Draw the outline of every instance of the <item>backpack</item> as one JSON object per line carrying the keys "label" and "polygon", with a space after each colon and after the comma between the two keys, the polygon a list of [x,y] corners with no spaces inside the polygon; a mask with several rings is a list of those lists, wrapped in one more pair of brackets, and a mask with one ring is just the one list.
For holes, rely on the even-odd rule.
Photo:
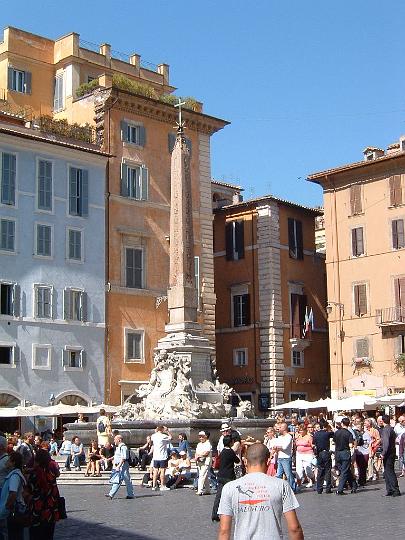
{"label": "backpack", "polygon": [[355,438],[358,446],[363,446],[364,444],[364,440],[360,431],[356,429],[353,429],[354,435],[355,433]]}
{"label": "backpack", "polygon": [[105,433],[106,430],[104,422],[100,420],[97,425],[97,431],[100,433]]}

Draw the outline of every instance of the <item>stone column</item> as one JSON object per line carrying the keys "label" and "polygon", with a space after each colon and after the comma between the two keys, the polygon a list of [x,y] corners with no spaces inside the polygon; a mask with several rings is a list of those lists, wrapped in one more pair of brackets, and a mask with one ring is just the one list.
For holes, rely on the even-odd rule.
{"label": "stone column", "polygon": [[194,242],[191,187],[190,156],[182,134],[178,134],[172,155],[171,168],[171,204],[170,227],[170,265],[168,301],[170,320],[167,331],[196,331],[200,328],[197,322],[197,293],[194,281]]}

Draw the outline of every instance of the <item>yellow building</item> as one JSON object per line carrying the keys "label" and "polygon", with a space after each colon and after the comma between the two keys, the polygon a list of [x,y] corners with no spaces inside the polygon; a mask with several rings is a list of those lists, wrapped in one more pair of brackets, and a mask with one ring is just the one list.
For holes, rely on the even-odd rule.
{"label": "yellow building", "polygon": [[[169,84],[169,65],[161,64],[152,69],[143,67],[141,57],[136,53],[125,59],[117,56],[107,43],[94,50],[92,45],[81,41],[78,34],[72,33],[54,41],[13,28],[6,28],[0,50],[0,98],[14,111],[20,107],[36,122],[45,115],[71,123],[86,124],[95,129],[97,139],[114,157],[109,160],[106,194],[107,231],[106,286],[106,402],[119,403],[132,394],[139,385],[147,381],[153,364],[153,351],[158,339],[163,336],[168,317],[166,299],[169,271],[170,164],[177,110],[173,105],[176,101],[171,94],[175,88]],[[228,123],[202,113],[202,104],[188,97],[182,114],[186,124],[186,134],[191,153],[192,191],[195,244],[195,274],[199,296],[199,320],[211,345],[215,347],[215,303],[212,237],[212,203],[210,161],[210,136]]]}
{"label": "yellow building", "polygon": [[332,397],[344,397],[357,394],[381,395],[403,391],[405,387],[405,254],[404,222],[405,218],[405,137],[401,137],[400,141],[389,146],[387,150],[371,147],[365,148],[363,161],[358,162],[310,175],[307,180],[320,184],[324,191],[324,211],[326,238],[326,256]]}

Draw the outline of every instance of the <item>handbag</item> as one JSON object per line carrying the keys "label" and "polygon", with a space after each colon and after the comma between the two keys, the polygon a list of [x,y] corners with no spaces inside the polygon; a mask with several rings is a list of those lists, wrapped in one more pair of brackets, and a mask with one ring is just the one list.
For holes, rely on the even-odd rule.
{"label": "handbag", "polygon": [[214,470],[215,470],[219,469],[220,465],[220,454],[218,454],[213,457],[213,461],[212,466]]}
{"label": "handbag", "polygon": [[58,508],[60,519],[67,519],[66,506],[66,502],[64,497],[60,496],[59,495],[58,504]]}
{"label": "handbag", "polygon": [[17,503],[14,510],[10,514],[8,518],[9,522],[14,525],[21,528],[29,527],[32,521],[32,517],[29,510],[26,506],[22,507]]}

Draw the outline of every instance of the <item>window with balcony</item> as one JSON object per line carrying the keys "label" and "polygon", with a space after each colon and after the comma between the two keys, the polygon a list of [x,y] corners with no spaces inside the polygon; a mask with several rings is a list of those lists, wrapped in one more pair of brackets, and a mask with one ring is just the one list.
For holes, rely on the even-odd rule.
{"label": "window with balcony", "polygon": [[352,255],[353,257],[357,257],[361,256],[365,254],[364,242],[364,238],[363,227],[357,227],[353,229],[352,229],[351,233],[352,247]]}
{"label": "window with balcony", "polygon": [[402,188],[401,175],[394,175],[389,178],[389,196],[390,206],[394,207],[399,206],[403,203],[403,192]]}
{"label": "window with balcony", "polygon": [[362,184],[354,184],[350,186],[350,207],[351,215],[354,216],[363,213],[362,194]]}
{"label": "window with balcony", "polygon": [[405,247],[404,223],[404,219],[396,219],[391,222],[392,228],[392,245],[393,249],[401,249]]}
{"label": "window with balcony", "polygon": [[225,229],[226,239],[226,260],[239,260],[244,258],[244,220],[237,220],[226,223]]}
{"label": "window with balcony", "polygon": [[364,282],[363,284],[357,284],[353,285],[354,307],[354,312],[356,316],[360,317],[367,314],[368,312],[367,290],[367,286]]}
{"label": "window with balcony", "polygon": [[303,334],[303,330],[305,322],[305,316],[307,305],[307,296],[303,294],[290,293],[290,295],[291,331],[291,338],[301,339]]}
{"label": "window with balcony", "polygon": [[292,218],[288,218],[288,232],[289,254],[290,258],[299,260],[303,260],[304,256],[303,249],[303,237],[302,222],[298,220]]}
{"label": "window with balcony", "polygon": [[121,196],[137,200],[148,200],[148,169],[142,165],[130,165],[126,163],[122,163],[121,170]]}

